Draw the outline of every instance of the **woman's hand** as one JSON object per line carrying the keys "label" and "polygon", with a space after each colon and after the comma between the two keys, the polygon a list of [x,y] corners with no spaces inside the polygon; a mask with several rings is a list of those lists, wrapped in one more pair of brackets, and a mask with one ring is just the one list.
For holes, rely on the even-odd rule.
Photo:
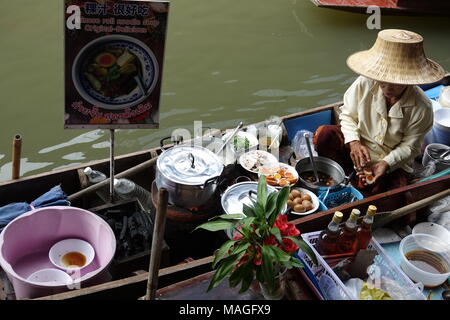
{"label": "woman's hand", "polygon": [[371,161],[370,154],[368,150],[365,146],[362,145],[360,141],[352,141],[349,143],[350,151],[350,156],[355,167],[356,171],[360,171]]}
{"label": "woman's hand", "polygon": [[[389,166],[387,162],[383,160],[380,161],[372,165],[370,168],[372,172],[374,179],[373,178],[373,183],[375,182],[381,177],[386,174],[389,168]],[[362,183],[365,188],[368,184],[366,180],[365,175],[363,171],[357,171],[357,176]]]}
{"label": "woman's hand", "polygon": [[382,160],[378,162],[374,164],[373,164],[371,168],[374,176],[374,181],[378,181],[376,180],[384,175],[385,175],[389,168],[389,164],[386,161]]}

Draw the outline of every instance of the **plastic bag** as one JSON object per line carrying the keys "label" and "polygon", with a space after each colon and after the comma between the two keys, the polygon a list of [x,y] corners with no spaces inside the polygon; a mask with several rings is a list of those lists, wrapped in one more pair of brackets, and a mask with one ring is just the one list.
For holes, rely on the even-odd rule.
{"label": "plastic bag", "polygon": [[306,133],[308,133],[310,137],[310,143],[313,155],[314,156],[318,156],[317,152],[314,150],[313,143],[313,133],[307,130],[301,130],[296,133],[291,143],[291,145],[295,152],[297,157],[297,160],[300,160],[304,158],[309,158],[309,154],[308,149],[304,135]]}
{"label": "plastic bag", "polygon": [[450,196],[447,196],[447,197],[437,200],[434,204],[430,205],[429,210],[430,215],[428,216],[427,220],[443,226],[448,230],[450,231]]}

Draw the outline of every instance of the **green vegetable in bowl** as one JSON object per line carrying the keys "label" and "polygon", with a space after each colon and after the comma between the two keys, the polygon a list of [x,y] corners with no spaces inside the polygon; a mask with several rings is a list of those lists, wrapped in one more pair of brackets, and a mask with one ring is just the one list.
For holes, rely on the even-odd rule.
{"label": "green vegetable in bowl", "polygon": [[235,136],[233,139],[233,145],[235,150],[238,151],[249,149],[250,145],[250,141],[246,138],[245,137]]}

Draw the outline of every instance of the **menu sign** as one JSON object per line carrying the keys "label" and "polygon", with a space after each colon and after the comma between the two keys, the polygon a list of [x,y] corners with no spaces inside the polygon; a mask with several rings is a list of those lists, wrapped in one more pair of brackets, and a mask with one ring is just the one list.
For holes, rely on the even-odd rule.
{"label": "menu sign", "polygon": [[105,129],[128,128],[159,128],[159,108],[162,73],[169,3],[164,1],[159,1],[65,0],[65,128],[101,128]]}

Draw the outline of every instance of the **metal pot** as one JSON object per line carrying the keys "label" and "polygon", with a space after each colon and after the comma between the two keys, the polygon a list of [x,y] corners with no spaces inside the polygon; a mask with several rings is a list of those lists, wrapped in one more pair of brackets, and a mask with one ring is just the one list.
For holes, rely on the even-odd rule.
{"label": "metal pot", "polygon": [[209,150],[200,146],[187,146],[176,146],[164,151],[157,159],[156,170],[156,186],[159,188],[165,188],[168,192],[170,203],[184,208],[198,207],[204,204],[214,196],[217,188],[219,178],[223,171],[224,167],[218,156]]}
{"label": "metal pot", "polygon": [[297,162],[295,168],[299,175],[299,184],[314,191],[323,192],[328,190],[332,190],[340,188],[348,184],[354,172],[349,176],[347,177],[342,167],[335,161],[325,157],[314,157],[314,162],[316,166],[318,172],[321,172],[327,174],[332,177],[335,182],[332,186],[320,186],[306,181],[302,179],[301,174],[308,171],[312,171],[313,169],[309,158],[304,158]]}
{"label": "metal pot", "polygon": [[[257,200],[257,194],[258,182],[251,182],[243,182],[237,183],[227,188],[221,197],[221,204],[223,209],[226,214],[232,214],[243,213],[243,204],[252,207]],[[271,186],[266,186],[269,194],[273,192],[277,191],[277,189]],[[227,230],[225,231],[229,238],[232,238],[231,230]]]}

